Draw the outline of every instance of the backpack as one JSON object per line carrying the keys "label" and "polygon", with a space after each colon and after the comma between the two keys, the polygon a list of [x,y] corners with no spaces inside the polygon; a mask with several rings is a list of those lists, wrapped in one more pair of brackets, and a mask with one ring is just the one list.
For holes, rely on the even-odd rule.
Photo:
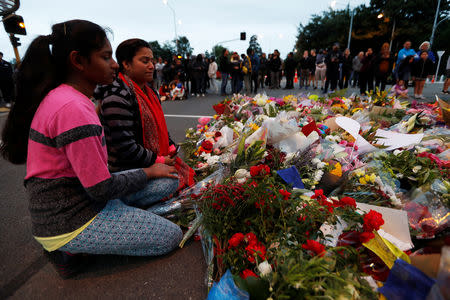
{"label": "backpack", "polygon": [[251,73],[252,69],[251,62],[250,58],[247,55],[246,58],[243,64],[242,71],[245,74]]}

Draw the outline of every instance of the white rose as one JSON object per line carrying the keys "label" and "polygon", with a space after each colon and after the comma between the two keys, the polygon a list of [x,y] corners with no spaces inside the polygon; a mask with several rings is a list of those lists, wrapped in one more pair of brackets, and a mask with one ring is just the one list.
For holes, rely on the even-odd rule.
{"label": "white rose", "polygon": [[418,171],[422,169],[422,166],[418,166],[420,165],[413,167],[412,169],[413,173],[417,173]]}
{"label": "white rose", "polygon": [[250,177],[250,172],[245,169],[238,169],[235,173],[234,175],[237,179],[248,178]]}
{"label": "white rose", "polygon": [[255,100],[257,105],[260,106],[264,106],[267,102],[268,98],[266,94],[262,95],[259,94],[255,96],[254,99]]}
{"label": "white rose", "polygon": [[321,169],[325,167],[326,165],[326,163],[324,162],[320,162],[317,164],[317,168]]}
{"label": "white rose", "polygon": [[399,154],[403,152],[403,150],[394,150],[393,154],[396,156],[400,155]]}
{"label": "white rose", "polygon": [[312,163],[317,165],[318,164],[321,162],[318,158],[313,158],[311,161]]}
{"label": "white rose", "polygon": [[257,266],[259,267],[257,267],[261,275],[261,276],[265,276],[271,273],[272,272],[272,268],[270,264],[269,264],[267,260],[264,261]]}

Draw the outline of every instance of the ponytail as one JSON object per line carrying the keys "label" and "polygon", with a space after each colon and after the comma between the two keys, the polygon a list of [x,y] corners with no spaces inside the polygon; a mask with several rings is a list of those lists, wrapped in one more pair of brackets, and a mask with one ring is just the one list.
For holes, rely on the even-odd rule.
{"label": "ponytail", "polygon": [[28,139],[31,123],[35,113],[45,96],[52,90],[64,82],[69,72],[68,63],[68,57],[71,51],[79,51],[80,55],[87,57],[94,51],[100,49],[106,41],[106,32],[99,26],[91,22],[82,20],[74,20],[53,25],[51,35],[37,37],[30,45],[18,70],[17,83],[17,93],[16,100],[9,114],[2,133],[2,143],[0,147],[0,154],[7,160],[15,164],[22,164],[26,162],[27,155]]}

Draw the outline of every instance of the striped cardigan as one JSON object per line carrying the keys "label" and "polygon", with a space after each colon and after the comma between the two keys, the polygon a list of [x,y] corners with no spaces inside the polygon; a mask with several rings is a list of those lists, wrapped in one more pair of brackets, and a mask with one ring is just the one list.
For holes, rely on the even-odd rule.
{"label": "striped cardigan", "polygon": [[[96,91],[95,98],[100,101],[100,112],[99,116],[105,131],[106,141],[108,152],[108,164],[111,171],[121,171],[135,168],[148,167],[155,163],[158,154],[144,147],[140,112],[136,97],[129,87],[120,79],[116,79],[111,85],[99,87]],[[169,137],[169,144],[173,146],[174,142]],[[157,91],[153,90],[157,96]]]}
{"label": "striped cardigan", "polygon": [[28,142],[27,169],[25,184],[29,198],[29,206],[32,223],[32,232],[34,236],[43,237],[54,236],[71,232],[79,228],[95,216],[106,204],[109,199],[119,198],[123,196],[140,190],[146,186],[147,182],[146,175],[142,169],[137,169],[126,173],[110,174],[107,165],[107,155],[103,130],[93,104],[85,95],[68,85],[63,84],[48,93],[38,108],[32,121]]}

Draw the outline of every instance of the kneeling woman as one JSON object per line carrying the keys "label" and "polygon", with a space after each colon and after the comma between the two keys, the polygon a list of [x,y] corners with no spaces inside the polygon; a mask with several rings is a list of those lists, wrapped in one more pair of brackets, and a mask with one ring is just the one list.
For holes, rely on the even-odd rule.
{"label": "kneeling woman", "polygon": [[148,84],[153,80],[154,67],[152,62],[153,54],[148,42],[138,39],[130,39],[121,43],[116,50],[116,55],[119,66],[119,75],[113,83],[99,88],[95,96],[100,102],[100,118],[105,129],[106,142],[108,149],[108,162],[111,171],[123,171],[136,168],[148,167],[156,163],[162,163],[175,166],[179,175],[179,180],[164,178],[152,180],[144,190],[123,199],[127,204],[141,207],[145,207],[168,196],[177,190],[193,184],[194,171],[179,158],[175,156],[175,144],[170,140],[164,115],[158,95]]}
{"label": "kneeling woman", "polygon": [[2,137],[1,154],[12,163],[28,163],[25,184],[29,197],[29,205],[32,223],[32,232],[37,241],[41,243],[63,277],[71,276],[77,269],[74,253],[110,254],[144,256],[161,255],[169,252],[177,246],[182,237],[182,232],[176,224],[146,211],[126,205],[118,199],[139,191],[146,187],[150,179],[164,177],[177,180],[176,169],[166,164],[153,164],[147,168],[139,168],[119,173],[110,173],[107,164],[107,153],[102,126],[90,99],[97,84],[110,84],[113,80],[118,67],[112,56],[112,50],[104,30],[96,24],[81,20],[72,20],[52,26],[52,35],[37,37],[28,48],[18,74],[18,93],[16,102],[9,115]]}

